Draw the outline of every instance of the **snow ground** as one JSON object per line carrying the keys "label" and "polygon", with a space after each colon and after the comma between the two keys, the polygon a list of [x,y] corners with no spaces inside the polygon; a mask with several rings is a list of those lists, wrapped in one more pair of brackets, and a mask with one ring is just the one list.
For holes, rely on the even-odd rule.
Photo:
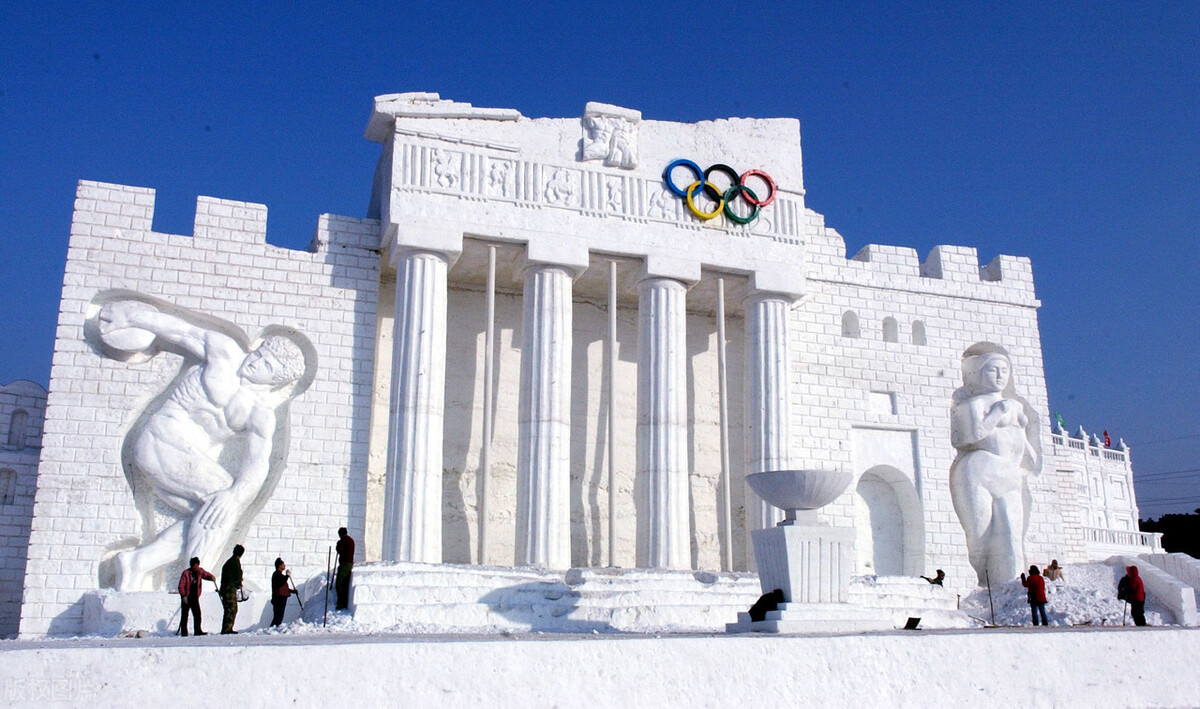
{"label": "snow ground", "polygon": [[[1019,581],[992,587],[996,624],[1027,627],[798,635],[518,633],[471,637],[430,626],[425,634],[401,634],[355,621],[349,613],[331,610],[323,627],[319,589],[306,596],[306,620],[232,636],[61,639],[0,641],[0,705],[42,707],[52,703],[93,708],[164,705],[207,706],[236,686],[239,700],[249,705],[327,706],[330,696],[352,706],[486,706],[492,709],[538,706],[654,707],[801,706],[884,706],[1061,707],[1198,706],[1200,679],[1192,664],[1200,649],[1200,628],[1120,628],[1124,605],[1114,598],[1121,570],[1101,563],[1066,566],[1064,581],[1048,583],[1050,631],[1030,628],[1028,606]],[[979,589],[963,599],[962,609],[980,621],[989,617],[987,590]],[[1163,613],[1151,603],[1146,616],[1153,626],[1163,622]]]}
{"label": "snow ground", "polygon": [[[1063,580],[1046,582],[1047,601],[1047,615],[1051,626],[1108,626],[1133,625],[1125,604],[1116,599],[1116,587],[1125,570],[1121,567],[1097,562],[1064,566]],[[992,586],[991,592],[994,622],[987,589],[980,587],[963,599],[960,609],[978,621],[999,626],[1032,626],[1030,608],[1026,598],[1026,590],[1018,580]],[[1159,602],[1149,597],[1146,606],[1147,625],[1155,626],[1172,624],[1169,620],[1171,616]]]}
{"label": "snow ground", "polygon": [[245,706],[330,706],[476,707],[526,709],[530,707],[698,708],[742,706],[1006,707],[1195,707],[1200,696],[1200,673],[1195,673],[1194,658],[1200,654],[1200,630],[1189,628],[1080,627],[972,629],[779,636],[758,634],[670,636],[530,634],[520,636],[456,637],[335,633],[296,623],[288,630],[232,636],[128,638],[87,638],[0,642],[0,707],[78,706],[93,709],[151,706],[210,707],[228,697]]}

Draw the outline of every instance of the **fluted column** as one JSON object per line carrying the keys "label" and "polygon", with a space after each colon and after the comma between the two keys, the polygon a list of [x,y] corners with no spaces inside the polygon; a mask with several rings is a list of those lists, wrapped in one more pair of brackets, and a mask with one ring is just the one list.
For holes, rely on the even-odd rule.
{"label": "fluted column", "polygon": [[[791,391],[789,372],[788,312],[793,300],[792,296],[776,293],[754,292],[745,300],[745,396],[747,473],[789,468],[790,418]],[[752,528],[760,529],[773,526],[782,516],[778,510],[755,496],[757,504],[750,508]]]}
{"label": "fluted column", "polygon": [[533,264],[525,270],[518,455],[517,564],[536,565],[554,569],[567,569],[570,565],[570,407],[572,328],[572,270],[561,266]]}
{"label": "fluted column", "polygon": [[645,480],[648,493],[648,565],[653,568],[690,568],[689,465],[687,443],[686,339],[685,284],[675,279],[650,277],[639,283],[638,378],[638,437],[637,444],[638,476]]}
{"label": "fluted column", "polygon": [[438,563],[442,562],[442,471],[448,260],[444,254],[421,250],[398,251],[395,257],[396,277],[395,314],[386,490],[382,554],[384,559]]}

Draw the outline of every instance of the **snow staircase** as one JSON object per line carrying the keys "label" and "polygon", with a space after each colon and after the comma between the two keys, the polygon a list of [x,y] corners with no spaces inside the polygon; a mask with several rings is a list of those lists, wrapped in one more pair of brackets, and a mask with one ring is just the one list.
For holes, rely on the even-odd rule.
{"label": "snow staircase", "polygon": [[1200,560],[1183,553],[1156,553],[1140,555],[1140,559],[1147,561],[1193,589],[1200,595]]}
{"label": "snow staircase", "polygon": [[923,579],[903,576],[864,576],[854,578],[849,588],[849,602],[864,606],[890,608],[898,610],[906,609],[919,610],[933,609],[950,611],[957,610],[957,595],[939,585],[929,583]]}
{"label": "snow staircase", "polygon": [[752,622],[747,612],[738,612],[737,622],[726,624],[727,632],[764,632],[769,633],[836,632],[886,630],[905,627],[911,618],[919,619],[919,628],[960,628],[970,626],[970,618],[957,610],[958,598],[950,591],[919,578],[862,576],[853,578],[848,587],[848,603],[782,604],[776,611],[769,611],[763,621]]}
{"label": "snow staircase", "polygon": [[[354,571],[351,607],[356,624],[393,632],[503,633],[508,632],[724,632],[727,623],[745,612],[761,595],[758,576],[751,573],[594,568],[554,572],[543,569],[400,562],[357,566]],[[953,593],[919,579],[900,577],[877,578],[869,576],[854,579],[850,587],[850,604],[791,604],[802,612],[803,623],[789,623],[780,632],[819,630],[854,630],[902,627],[908,617],[924,617],[926,627],[963,627],[966,617],[957,612]]]}
{"label": "snow staircase", "polygon": [[757,600],[760,594],[757,576],[745,574],[655,570],[573,569],[564,574],[539,569],[403,563],[356,566],[353,577],[352,606],[355,622],[399,632],[515,632],[538,631],[563,632],[713,632],[723,629],[725,622]]}
{"label": "snow staircase", "polygon": [[[1177,593],[1181,598],[1178,609],[1172,605],[1172,611],[1176,613],[1176,620],[1182,625],[1200,625],[1200,615],[1196,612],[1197,597],[1200,597],[1200,560],[1183,553],[1155,553],[1139,555],[1139,559],[1153,565],[1156,569],[1169,576],[1192,591],[1191,614],[1188,613],[1187,593],[1186,589],[1177,589],[1172,585],[1170,592],[1173,596]],[[1144,564],[1139,566],[1140,571],[1145,568]],[[1146,590],[1150,590],[1149,583]]]}
{"label": "snow staircase", "polygon": [[1119,565],[1125,567],[1132,565],[1137,566],[1147,594],[1161,602],[1174,615],[1174,622],[1183,626],[1200,626],[1200,617],[1197,613],[1196,590],[1191,586],[1180,580],[1176,576],[1160,567],[1149,557],[1160,556],[1169,556],[1155,554],[1138,557],[1125,555],[1110,557],[1106,563]]}

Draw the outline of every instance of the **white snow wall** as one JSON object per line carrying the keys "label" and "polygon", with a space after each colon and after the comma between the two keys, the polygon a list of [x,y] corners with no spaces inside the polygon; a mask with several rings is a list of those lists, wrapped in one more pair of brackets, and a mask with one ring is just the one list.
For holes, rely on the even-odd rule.
{"label": "white snow wall", "polygon": [[1079,630],[978,630],[958,632],[897,631],[889,634],[791,637],[610,637],[459,639],[252,637],[161,640],[122,639],[83,643],[18,643],[2,652],[0,683],[7,706],[44,706],[51,700],[94,707],[199,705],[234,688],[245,704],[316,706],[335,696],[345,706],[591,707],[866,706],[891,707],[959,706],[982,707],[1192,707],[1200,695],[1200,673],[1195,672],[1194,659],[1200,651],[1200,632],[1193,629],[1125,629]]}
{"label": "white snow wall", "polygon": [[[318,352],[318,372],[311,388],[291,403],[289,455],[277,487],[246,533],[243,562],[248,586],[267,589],[274,558],[282,555],[299,578],[325,571],[327,551],[341,525],[361,535],[365,508],[367,430],[360,422],[368,421],[379,261],[377,221],[321,215],[309,252],[284,249],[266,244],[266,208],[261,205],[199,197],[193,237],[153,233],[154,190],[84,181],[78,187],[60,310],[31,532],[20,635],[79,633],[84,592],[112,584],[106,560],[140,536],[140,520],[119,460],[123,437],[146,402],[160,393],[179,368],[179,357],[166,352],[136,366],[100,357],[84,340],[85,312],[94,295],[108,289],[127,289],[234,323],[252,337],[271,323],[293,327],[306,334]],[[211,571],[218,572],[223,559],[202,560]]]}

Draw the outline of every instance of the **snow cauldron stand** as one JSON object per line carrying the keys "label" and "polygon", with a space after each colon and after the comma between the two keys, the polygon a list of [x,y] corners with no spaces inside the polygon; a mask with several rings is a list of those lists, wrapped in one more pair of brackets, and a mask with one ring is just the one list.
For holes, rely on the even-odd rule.
{"label": "snow cauldron stand", "polygon": [[844,492],[854,477],[850,472],[819,470],[776,470],[749,474],[745,480],[764,501],[785,511],[785,518],[777,526],[753,531],[752,539],[762,592],[782,590],[784,601],[777,610],[768,612],[765,621],[751,621],[748,613],[739,613],[738,622],[727,624],[727,632],[793,632],[807,630],[849,629],[864,624],[875,625],[875,619],[863,617],[862,610],[847,603],[851,569],[854,562],[854,529],[797,523],[797,510],[816,510],[831,502]]}

